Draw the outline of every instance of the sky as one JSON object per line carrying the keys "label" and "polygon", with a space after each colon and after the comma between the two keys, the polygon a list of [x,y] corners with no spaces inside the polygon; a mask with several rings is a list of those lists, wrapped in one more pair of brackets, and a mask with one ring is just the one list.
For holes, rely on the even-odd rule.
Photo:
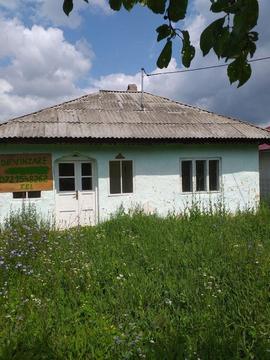
{"label": "sky", "polygon": [[[0,121],[25,114],[102,89],[117,90],[126,90],[129,83],[136,83],[140,91],[140,70],[143,66],[148,73],[157,72],[156,61],[163,46],[162,42],[157,43],[155,29],[163,23],[162,16],[153,14],[148,9],[138,5],[130,12],[123,10],[116,12],[111,11],[106,0],[89,0],[89,5],[82,0],[74,0],[74,10],[68,18],[62,11],[62,0],[0,0]],[[270,60],[252,64],[252,77],[247,84],[240,88],[230,84],[226,74],[226,68],[222,68],[184,74],[166,75],[144,78],[144,87],[145,91],[196,106],[221,114],[238,118],[262,126],[270,125]],[[200,33],[215,17],[209,12],[210,0],[191,0],[186,20],[181,24],[181,28],[190,30],[192,43],[196,46],[196,57],[192,63],[191,68],[219,64],[213,53],[203,59],[199,46]],[[255,58],[270,56],[270,29],[268,20],[270,12],[270,0],[259,0],[260,14],[257,30],[260,34]],[[175,42],[172,61],[166,71],[182,70],[180,59],[180,43]]]}

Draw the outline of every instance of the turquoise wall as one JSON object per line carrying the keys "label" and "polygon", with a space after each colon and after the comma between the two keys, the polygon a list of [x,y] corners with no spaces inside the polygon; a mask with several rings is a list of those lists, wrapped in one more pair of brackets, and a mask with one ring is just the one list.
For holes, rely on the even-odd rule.
{"label": "turquoise wall", "polygon": [[[227,209],[233,212],[239,208],[243,209],[256,206],[259,200],[259,172],[258,149],[256,145],[150,145],[145,146],[125,145],[83,145],[0,145],[0,154],[43,152],[52,154],[53,166],[59,158],[74,156],[94,159],[96,164],[97,204],[98,208],[97,219],[103,220],[115,212],[122,205],[125,209],[133,208],[138,205],[146,211],[155,211],[164,216],[169,212],[180,212],[191,204],[194,199],[207,206],[210,201],[214,203],[222,201]],[[180,158],[206,158],[209,157],[221,159],[222,186],[221,191],[214,193],[205,193],[194,195],[181,193],[180,180]],[[134,168],[134,193],[122,195],[109,195],[109,161],[115,158],[120,152],[125,158],[133,160]],[[55,189],[51,191],[42,191],[42,198],[30,200],[45,217],[51,217],[55,215]],[[9,211],[19,209],[22,205],[22,200],[12,198],[12,193],[0,193],[0,222],[8,215]]]}

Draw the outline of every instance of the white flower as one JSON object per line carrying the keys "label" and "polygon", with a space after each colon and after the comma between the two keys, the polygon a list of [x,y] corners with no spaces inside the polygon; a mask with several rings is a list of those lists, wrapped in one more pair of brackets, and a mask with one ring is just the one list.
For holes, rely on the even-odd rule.
{"label": "white flower", "polygon": [[172,301],[170,299],[166,298],[165,300],[165,304],[166,304],[170,306],[172,305]]}
{"label": "white flower", "polygon": [[124,275],[123,274],[119,274],[116,278],[118,279],[116,280],[124,280]]}

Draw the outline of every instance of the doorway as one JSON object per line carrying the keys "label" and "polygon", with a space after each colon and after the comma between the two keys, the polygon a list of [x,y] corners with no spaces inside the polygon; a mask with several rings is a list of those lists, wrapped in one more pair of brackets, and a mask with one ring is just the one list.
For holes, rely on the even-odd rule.
{"label": "doorway", "polygon": [[88,160],[80,160],[70,161],[60,161],[56,163],[55,175],[56,195],[56,222],[58,227],[62,228],[66,228],[79,225],[83,226],[88,225],[94,225],[96,222],[96,198],[94,170],[93,162]]}

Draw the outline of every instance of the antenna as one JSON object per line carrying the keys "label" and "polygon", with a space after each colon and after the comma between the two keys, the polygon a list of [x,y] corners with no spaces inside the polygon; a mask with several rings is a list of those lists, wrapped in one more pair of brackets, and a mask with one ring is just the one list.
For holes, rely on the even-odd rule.
{"label": "antenna", "polygon": [[143,112],[144,108],[144,100],[143,102],[144,98],[143,96],[144,94],[144,77],[145,69],[143,68],[141,68],[141,109]]}

